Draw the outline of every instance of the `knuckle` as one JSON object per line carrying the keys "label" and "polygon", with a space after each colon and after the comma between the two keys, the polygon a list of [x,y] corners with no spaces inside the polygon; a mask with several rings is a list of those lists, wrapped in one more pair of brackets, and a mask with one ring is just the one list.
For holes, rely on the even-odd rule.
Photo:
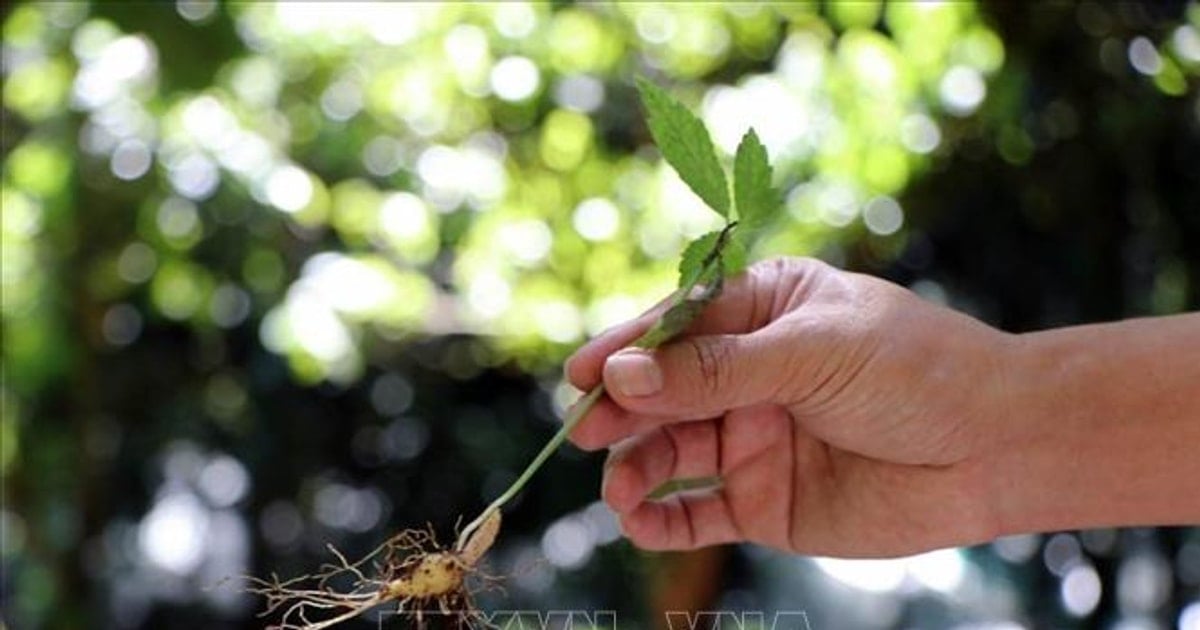
{"label": "knuckle", "polygon": [[656,464],[662,467],[666,473],[665,476],[669,478],[673,476],[679,467],[681,459],[682,445],[678,437],[670,426],[663,426],[660,431],[662,443],[660,448],[650,451],[652,453],[665,453],[667,457],[663,458],[654,457],[650,459],[650,463]]}
{"label": "knuckle", "polygon": [[775,258],[770,260],[771,269],[781,276],[790,276],[813,272],[820,269],[829,266],[819,259],[811,257],[793,256],[784,256]]}
{"label": "knuckle", "polygon": [[702,394],[714,394],[720,392],[730,384],[730,365],[732,357],[732,349],[729,343],[723,340],[713,339],[702,340],[688,339],[684,341],[691,352],[697,369],[697,385],[700,389]]}
{"label": "knuckle", "polygon": [[755,264],[752,268],[755,271],[761,273],[767,277],[772,278],[780,276],[787,272],[793,263],[794,259],[789,257],[774,257]]}

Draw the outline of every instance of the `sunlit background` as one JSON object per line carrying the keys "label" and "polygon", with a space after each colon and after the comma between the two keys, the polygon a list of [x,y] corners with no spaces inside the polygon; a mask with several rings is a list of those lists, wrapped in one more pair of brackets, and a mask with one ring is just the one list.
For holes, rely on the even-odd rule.
{"label": "sunlit background", "polygon": [[[295,575],[317,567],[329,542],[351,554],[366,551],[397,528],[431,523],[445,536],[505,487],[551,433],[573,393],[561,383],[560,361],[587,337],[638,312],[674,287],[674,262],[684,241],[713,228],[715,218],[653,151],[631,83],[649,76],[699,111],[724,155],[754,125],[775,164],[787,208],[755,255],[806,254],[879,275],[1013,331],[1200,308],[1200,4],[854,2],[850,3],[239,3],[181,0],[174,3],[17,2],[3,6],[2,310],[0,628],[259,628],[258,602],[238,590],[243,573]],[[615,610],[620,628],[661,628],[664,610],[807,611],[812,628],[981,628],[1078,627],[1200,630],[1200,530],[1101,530],[1004,539],[990,545],[885,561],[797,558],[748,547],[656,556],[631,549],[596,496],[601,459],[567,447],[511,510],[491,568],[508,576],[505,593],[483,598],[488,607]]]}

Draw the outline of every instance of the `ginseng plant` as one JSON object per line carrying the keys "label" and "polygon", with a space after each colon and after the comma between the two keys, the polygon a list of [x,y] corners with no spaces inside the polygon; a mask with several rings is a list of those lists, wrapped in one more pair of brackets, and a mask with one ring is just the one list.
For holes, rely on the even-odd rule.
{"label": "ginseng plant", "polygon": [[[265,615],[281,615],[273,630],[317,630],[338,624],[383,604],[395,605],[397,612],[421,622],[422,611],[435,610],[468,625],[477,618],[467,580],[472,575],[486,581],[495,579],[480,572],[477,565],[499,534],[502,508],[520,492],[605,392],[602,384],[585,393],[568,411],[562,426],[515,481],[460,532],[453,546],[440,546],[430,530],[404,530],[354,563],[330,545],[329,550],[337,561],[322,566],[317,573],[288,580],[251,578],[251,591],[267,599]],[[748,245],[779,208],[766,151],[752,128],[743,137],[734,156],[732,199],[728,179],[702,121],[662,89],[641,78],[636,84],[648,116],[648,128],[662,155],[697,196],[726,221],[723,228],[698,237],[684,249],[679,266],[679,287],[669,296],[661,316],[631,345],[647,349],[657,348],[685,331],[708,303],[720,295],[725,277],[739,273],[746,265]]]}

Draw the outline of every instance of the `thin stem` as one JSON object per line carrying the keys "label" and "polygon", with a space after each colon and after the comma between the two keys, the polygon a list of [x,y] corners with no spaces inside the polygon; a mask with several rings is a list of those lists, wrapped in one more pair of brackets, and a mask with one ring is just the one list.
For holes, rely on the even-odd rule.
{"label": "thin stem", "polygon": [[590,410],[604,393],[604,387],[601,383],[585,394],[570,410],[561,427],[507,490],[493,501],[479,516],[462,530],[456,544],[456,550],[460,551],[475,530],[495,511],[499,509],[518,494],[545,462],[558,448],[577,424]]}
{"label": "thin stem", "polygon": [[[696,316],[700,309],[720,293],[723,279],[721,251],[736,222],[726,225],[713,249],[705,258],[702,269],[672,296],[670,308],[647,331],[630,345],[650,349],[668,341],[682,332]],[[455,552],[461,552],[472,535],[492,513],[498,510],[518,494],[604,393],[604,387],[601,383],[585,394],[570,410],[561,428],[546,444],[518,478],[477,517],[461,531],[455,545]],[[698,298],[694,299],[690,297],[701,278],[713,278]],[[670,317],[675,310],[688,305],[696,308],[682,310],[683,319]]]}

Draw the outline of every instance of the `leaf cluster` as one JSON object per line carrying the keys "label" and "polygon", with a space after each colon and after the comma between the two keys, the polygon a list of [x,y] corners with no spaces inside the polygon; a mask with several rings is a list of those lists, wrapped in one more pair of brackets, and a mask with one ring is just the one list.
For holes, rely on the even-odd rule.
{"label": "leaf cluster", "polygon": [[[682,332],[705,304],[719,294],[723,279],[741,272],[746,267],[749,247],[757,235],[767,226],[781,206],[778,193],[772,185],[772,170],[766,150],[753,129],[748,129],[739,144],[733,160],[731,197],[729,179],[703,122],[664,89],[645,79],[638,79],[637,87],[647,114],[647,124],[661,154],[693,192],[714,211],[725,219],[724,227],[693,240],[683,251],[679,266],[679,289],[671,306],[660,319],[635,345],[653,347]],[[704,286],[699,295],[693,295],[696,286]]]}

